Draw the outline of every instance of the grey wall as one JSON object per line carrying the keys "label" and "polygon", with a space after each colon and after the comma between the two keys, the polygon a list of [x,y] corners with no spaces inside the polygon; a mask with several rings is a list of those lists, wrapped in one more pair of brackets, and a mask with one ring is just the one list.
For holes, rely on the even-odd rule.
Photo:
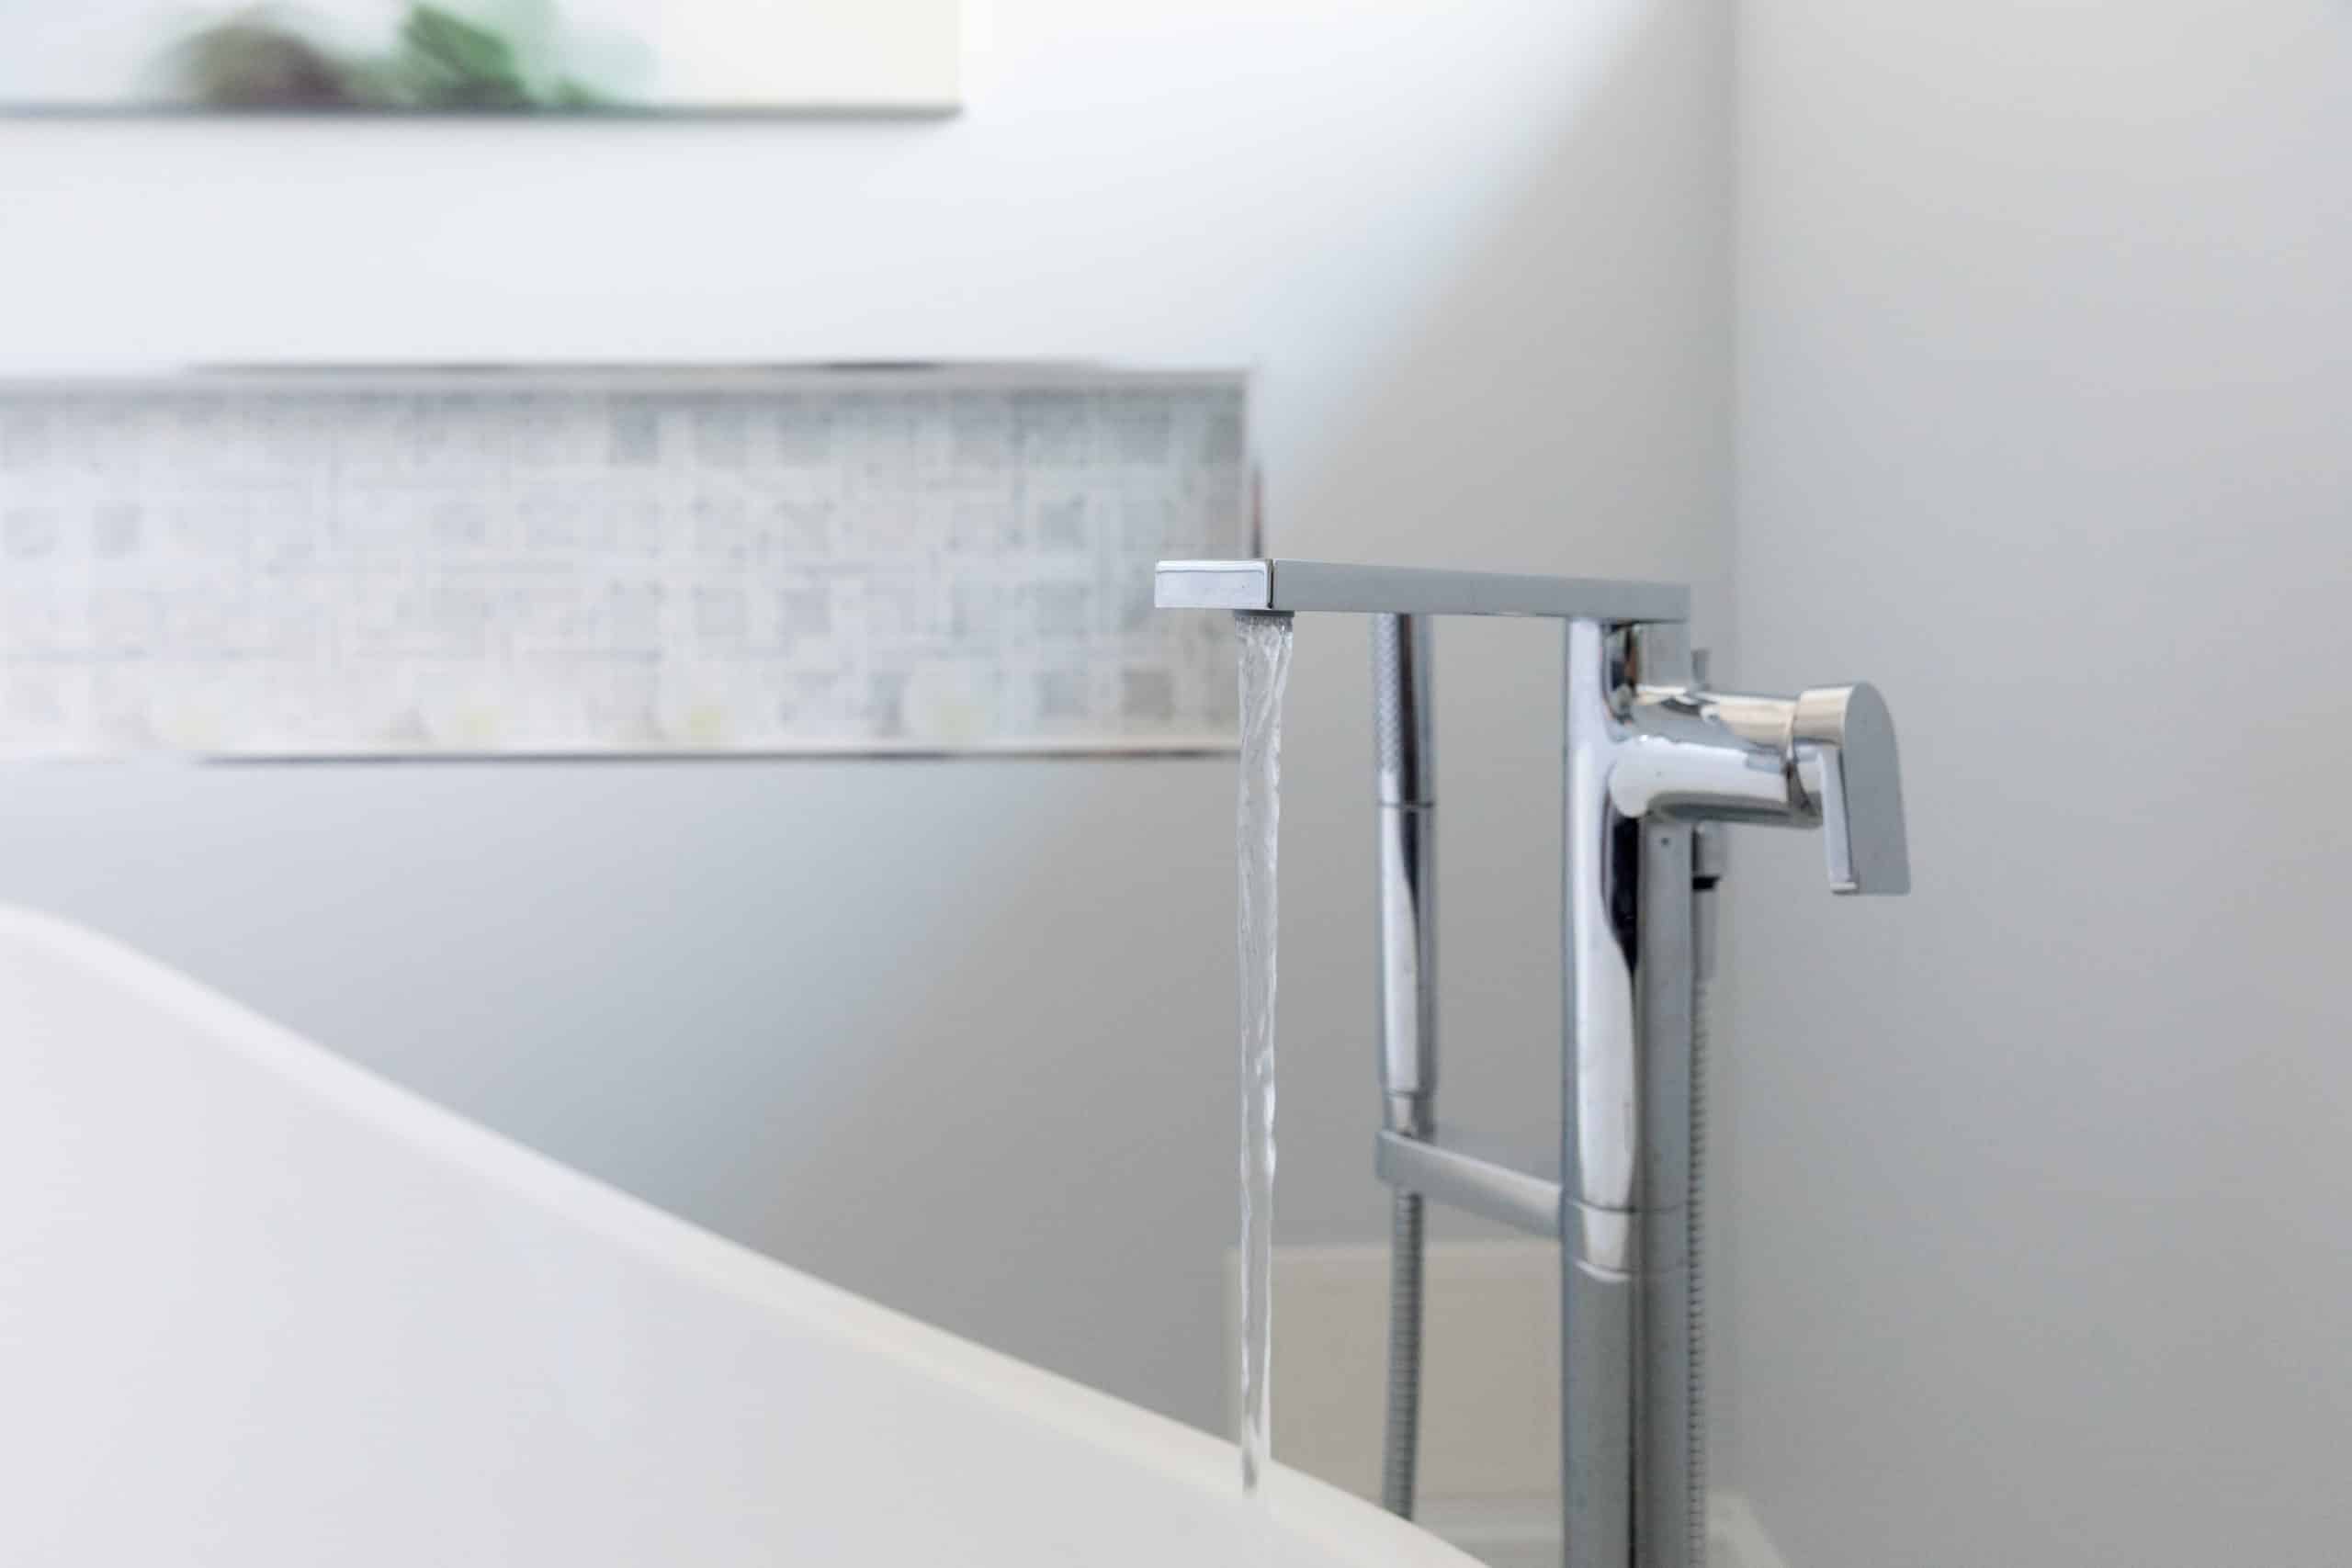
{"label": "grey wall", "polygon": [[1747,834],[1735,851],[1736,1022],[1727,1052],[1740,1149],[1726,1181],[1736,1231],[1736,1474],[1792,1565],[2340,1562],[2352,1537],[2352,1055],[2344,967],[2352,856],[2340,795],[2351,752],[2341,686],[2352,535],[2352,11],[2335,0],[1888,6],[1866,0],[1779,0],[1742,13],[1738,579],[1743,677],[1769,687],[1864,675],[1883,682],[1902,727],[1917,885],[1905,903],[1828,902],[1814,843]]}
{"label": "grey wall", "polygon": [[[1727,13],[1702,0],[1202,3],[1116,10],[1072,0],[973,0],[969,110],[955,122],[612,125],[17,122],[0,137],[0,371],[176,360],[762,359],[1047,356],[1254,367],[1271,542],[1283,553],[1692,578],[1717,618],[1729,562],[1730,64]],[[0,897],[63,910],[127,937],[365,1062],[545,1149],[820,1275],[1201,1424],[1222,1417],[1221,1255],[1234,1226],[1229,764],[978,762],[238,769],[95,768],[0,773]],[[1557,642],[1535,626],[1448,627],[1442,658],[1447,980],[1452,1111],[1549,1126],[1556,1096]],[[1370,1175],[1367,655],[1362,628],[1335,621],[1301,633],[1289,750],[1282,1230],[1287,1240],[1374,1238],[1383,1213]]]}

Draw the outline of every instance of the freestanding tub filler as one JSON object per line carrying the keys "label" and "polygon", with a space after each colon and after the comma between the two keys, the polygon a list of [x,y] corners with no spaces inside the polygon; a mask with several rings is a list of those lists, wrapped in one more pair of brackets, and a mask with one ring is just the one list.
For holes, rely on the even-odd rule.
{"label": "freestanding tub filler", "polygon": [[[1377,1003],[1386,1124],[1376,1135],[1376,1170],[1396,1191],[1386,1504],[1401,1515],[1412,1509],[1422,1201],[1430,1197],[1562,1242],[1565,1551],[1569,1568],[1692,1568],[1704,1562],[1704,1448],[1700,1298],[1704,1036],[1698,1025],[1724,821],[1818,828],[1833,892],[1902,894],[1910,881],[1894,733],[1885,705],[1868,684],[1818,688],[1787,699],[1713,691],[1687,639],[1688,592],[1678,585],[1257,560],[1161,562],[1157,604],[1254,615],[1345,611],[1374,616],[1380,971]],[[1543,616],[1566,622],[1563,1119],[1557,1174],[1489,1159],[1438,1141],[1430,618],[1454,615]]]}

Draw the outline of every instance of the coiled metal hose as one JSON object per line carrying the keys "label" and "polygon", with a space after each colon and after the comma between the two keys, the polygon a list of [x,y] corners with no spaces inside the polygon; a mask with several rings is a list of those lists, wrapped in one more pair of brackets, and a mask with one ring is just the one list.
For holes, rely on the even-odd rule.
{"label": "coiled metal hose", "polygon": [[1382,1504],[1388,1511],[1408,1519],[1413,1515],[1417,1473],[1419,1411],[1423,1309],[1424,1199],[1418,1193],[1400,1191],[1393,1194],[1387,1400],[1382,1476]]}
{"label": "coiled metal hose", "polygon": [[1707,1069],[1711,1025],[1709,984],[1702,977],[1694,985],[1690,1066],[1690,1161],[1687,1196],[1688,1249],[1686,1274],[1689,1309],[1688,1328],[1690,1349],[1687,1360],[1690,1563],[1703,1564],[1707,1562],[1707,1518],[1704,1244],[1707,1134]]}

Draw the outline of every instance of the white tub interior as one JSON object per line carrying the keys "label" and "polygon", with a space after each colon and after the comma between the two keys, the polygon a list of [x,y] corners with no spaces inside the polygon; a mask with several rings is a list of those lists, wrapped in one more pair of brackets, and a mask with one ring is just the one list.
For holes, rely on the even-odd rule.
{"label": "white tub interior", "polygon": [[266,1568],[472,1562],[574,1568],[758,1564],[1465,1564],[1436,1540],[1333,1489],[1277,1468],[1263,1507],[1239,1497],[1232,1446],[906,1319],[695,1228],[417,1099],[104,938],[23,910],[0,912],[0,1562],[75,1567],[149,1562]]}

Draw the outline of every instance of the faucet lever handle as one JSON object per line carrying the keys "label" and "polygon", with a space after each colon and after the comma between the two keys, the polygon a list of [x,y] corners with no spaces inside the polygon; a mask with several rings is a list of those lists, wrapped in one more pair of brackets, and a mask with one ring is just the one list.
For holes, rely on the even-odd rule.
{"label": "faucet lever handle", "polygon": [[1869,683],[1806,690],[1796,699],[1791,723],[1791,756],[1807,804],[1821,818],[1830,888],[1836,894],[1900,895],[1910,890],[1907,843],[1894,726],[1884,700]]}

